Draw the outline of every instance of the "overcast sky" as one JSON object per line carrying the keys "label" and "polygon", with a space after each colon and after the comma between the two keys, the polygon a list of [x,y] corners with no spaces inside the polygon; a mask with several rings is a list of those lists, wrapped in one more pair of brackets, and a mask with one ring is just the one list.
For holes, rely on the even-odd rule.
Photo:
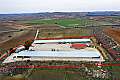
{"label": "overcast sky", "polygon": [[86,11],[84,12],[91,11],[119,11],[120,9],[120,0],[0,0],[0,13],[27,13],[32,12],[30,13],[39,12],[72,12],[70,11],[75,12],[73,11],[77,12],[81,12]]}

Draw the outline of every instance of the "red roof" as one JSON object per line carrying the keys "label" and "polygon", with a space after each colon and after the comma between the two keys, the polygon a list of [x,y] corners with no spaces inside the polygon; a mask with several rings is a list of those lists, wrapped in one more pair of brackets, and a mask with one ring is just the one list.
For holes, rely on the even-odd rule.
{"label": "red roof", "polygon": [[71,47],[77,48],[86,47],[88,46],[85,44],[75,43],[74,45],[73,43]]}

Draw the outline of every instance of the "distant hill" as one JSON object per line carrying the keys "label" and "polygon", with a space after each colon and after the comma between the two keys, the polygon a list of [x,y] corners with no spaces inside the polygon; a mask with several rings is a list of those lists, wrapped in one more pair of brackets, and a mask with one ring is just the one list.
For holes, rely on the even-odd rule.
{"label": "distant hill", "polygon": [[120,11],[115,11],[117,12],[111,11],[108,11],[104,12],[90,12],[85,16],[120,16]]}
{"label": "distant hill", "polygon": [[120,11],[107,11],[103,12],[57,12],[49,13],[51,12],[39,13],[31,13],[17,14],[0,14],[0,20],[6,20],[4,21],[9,20],[15,20],[13,21],[20,20],[24,20],[37,19],[52,18],[77,18],[91,16],[120,16]]}

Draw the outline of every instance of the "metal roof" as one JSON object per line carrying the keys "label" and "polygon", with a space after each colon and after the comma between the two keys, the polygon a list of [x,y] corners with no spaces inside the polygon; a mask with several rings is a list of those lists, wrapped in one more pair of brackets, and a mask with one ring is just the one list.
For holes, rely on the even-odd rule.
{"label": "metal roof", "polygon": [[16,53],[16,56],[26,56],[39,57],[99,57],[100,55],[99,51],[95,50],[96,51],[87,51],[83,50],[69,51],[30,51],[24,50],[26,51],[22,51],[18,53]]}
{"label": "metal roof", "polygon": [[61,39],[57,40],[36,40],[33,42],[34,44],[39,43],[52,43],[65,42],[90,42],[92,40],[88,39]]}

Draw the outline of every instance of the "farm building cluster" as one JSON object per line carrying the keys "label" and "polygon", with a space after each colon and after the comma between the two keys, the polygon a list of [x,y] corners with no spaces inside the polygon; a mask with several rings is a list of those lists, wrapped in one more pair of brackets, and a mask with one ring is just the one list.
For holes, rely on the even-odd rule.
{"label": "farm building cluster", "polygon": [[7,63],[21,61],[27,61],[25,60],[34,61],[53,61],[51,60],[60,61],[95,61],[99,62],[100,61],[104,61],[104,60],[100,52],[96,49],[94,44],[93,43],[90,38],[86,39],[81,38],[83,39],[62,39],[46,40],[34,40],[34,41],[31,45],[28,50],[23,49],[26,47],[22,46],[16,49],[15,53],[14,53],[7,58],[5,60],[3,63]]}

